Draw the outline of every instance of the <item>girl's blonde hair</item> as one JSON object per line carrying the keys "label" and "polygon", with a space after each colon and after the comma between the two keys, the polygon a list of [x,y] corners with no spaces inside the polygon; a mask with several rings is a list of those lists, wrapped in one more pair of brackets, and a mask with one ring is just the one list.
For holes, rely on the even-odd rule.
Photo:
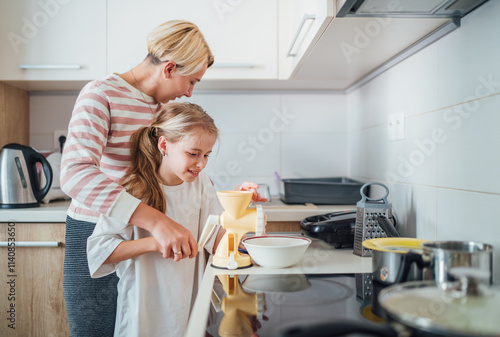
{"label": "girl's blonde hair", "polygon": [[185,76],[193,74],[199,71],[203,65],[207,63],[208,68],[214,63],[214,58],[208,45],[204,37],[198,27],[194,24],[190,22],[181,20],[172,20],[164,23],[154,29],[147,38],[148,59],[154,64],[158,64],[163,62],[172,61],[176,63],[179,71],[179,74]]}
{"label": "girl's blonde hair", "polygon": [[158,170],[162,161],[162,155],[158,149],[158,141],[160,136],[164,136],[170,143],[176,143],[183,140],[201,131],[207,132],[217,138],[219,131],[215,125],[214,120],[198,105],[186,102],[181,103],[169,103],[165,105],[156,118],[150,126],[140,128],[131,136],[130,143],[130,148],[132,159],[132,163],[129,169],[120,182],[128,191],[132,195],[140,199],[145,203],[165,213],[166,209],[166,200]]}

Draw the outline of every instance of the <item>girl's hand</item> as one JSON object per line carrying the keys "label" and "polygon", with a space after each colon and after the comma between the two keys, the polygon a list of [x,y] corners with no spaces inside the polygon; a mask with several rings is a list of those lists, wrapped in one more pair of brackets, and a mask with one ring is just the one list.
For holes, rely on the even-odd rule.
{"label": "girl's hand", "polygon": [[153,236],[132,240],[128,240],[122,241],[108,257],[104,263],[116,263],[140,256],[147,253],[154,252],[161,252],[161,247],[159,243]]}
{"label": "girl's hand", "polygon": [[244,182],[236,187],[234,190],[237,191],[249,191],[253,192],[252,199],[253,202],[266,202],[270,200],[266,198],[262,198],[260,194],[256,191],[259,187],[259,185],[255,183],[251,182]]}
{"label": "girl's hand", "polygon": [[176,262],[185,258],[194,258],[198,252],[198,246],[191,232],[181,225],[171,219],[161,212],[141,202],[132,215],[129,221],[132,225],[141,224],[143,228],[150,232],[160,245],[160,252],[164,258],[171,258]]}

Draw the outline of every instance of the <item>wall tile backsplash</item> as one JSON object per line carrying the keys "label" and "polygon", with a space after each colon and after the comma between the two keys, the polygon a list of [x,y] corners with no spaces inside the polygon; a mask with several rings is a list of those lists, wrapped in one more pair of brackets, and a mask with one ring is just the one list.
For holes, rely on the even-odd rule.
{"label": "wall tile backsplash", "polygon": [[[495,282],[500,283],[500,228],[496,219],[496,208],[500,206],[500,134],[497,129],[500,124],[500,40],[495,32],[500,32],[500,2],[492,0],[462,20],[461,27],[422,51],[394,67],[357,90],[348,95],[350,160],[349,175],[357,179],[382,181],[390,186],[389,198],[401,226],[402,234],[432,240],[473,240],[494,244]],[[405,140],[388,141],[387,122],[389,115],[401,112],[405,113]]]}
{"label": "wall tile backsplash", "polygon": [[[500,1],[490,1],[463,19],[460,28],[382,74],[362,87],[346,95],[323,92],[266,91],[260,92],[197,92],[189,100],[201,105],[215,120],[221,131],[221,136],[207,168],[218,189],[229,189],[246,180],[270,184],[273,196],[279,193],[274,171],[284,178],[345,176],[366,181],[385,182],[390,188],[389,200],[397,217],[402,235],[434,240],[475,240],[495,245],[495,282],[500,283],[500,226],[497,222],[496,208],[500,206],[500,77],[500,41],[497,33],[500,29]],[[53,150],[53,131],[66,129],[77,93],[56,95],[38,93],[30,97],[31,117],[31,144],[40,150]],[[388,141],[387,123],[389,116],[398,113],[405,113],[405,140]]]}
{"label": "wall tile backsplash", "polygon": [[[272,196],[278,194],[278,186],[274,172],[278,172],[283,178],[340,176],[347,175],[347,96],[325,92],[285,92],[267,93],[241,92],[237,93],[217,92],[197,92],[191,98],[182,101],[191,101],[203,107],[214,119],[221,133],[206,170],[212,178],[218,190],[231,189],[246,180],[269,184]],[[53,150],[53,130],[66,130],[77,93],[60,95],[31,95],[30,100],[31,145],[40,150]]]}

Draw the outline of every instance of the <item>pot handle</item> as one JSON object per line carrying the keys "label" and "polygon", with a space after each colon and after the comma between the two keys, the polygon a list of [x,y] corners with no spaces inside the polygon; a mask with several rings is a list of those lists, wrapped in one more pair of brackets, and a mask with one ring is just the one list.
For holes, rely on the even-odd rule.
{"label": "pot handle", "polygon": [[421,254],[410,252],[409,252],[405,254],[400,254],[401,256],[401,264],[399,265],[403,266],[403,268],[399,268],[399,271],[397,276],[395,282],[396,283],[406,282],[408,278],[409,273],[412,263],[416,263],[419,268],[422,269],[424,268],[424,262]]}
{"label": "pot handle", "polygon": [[329,323],[319,324],[303,327],[298,327],[292,328],[278,335],[278,337],[308,337],[312,336],[317,337],[332,337],[343,336],[355,333],[360,333],[380,337],[398,337],[398,332],[393,327],[387,324],[383,325],[368,322],[346,321],[338,321]]}
{"label": "pot handle", "polygon": [[376,218],[377,221],[379,226],[384,230],[388,238],[389,237],[400,237],[399,233],[395,228],[392,222],[386,217],[382,215],[378,215]]}

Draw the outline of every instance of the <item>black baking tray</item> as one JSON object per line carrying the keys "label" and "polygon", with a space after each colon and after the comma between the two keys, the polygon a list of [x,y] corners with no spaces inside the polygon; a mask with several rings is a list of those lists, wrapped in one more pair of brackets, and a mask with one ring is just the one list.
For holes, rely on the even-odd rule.
{"label": "black baking tray", "polygon": [[[280,199],[285,203],[290,204],[301,204],[308,203],[330,205],[355,205],[361,198],[360,189],[364,183],[359,181],[344,177],[328,177],[324,178],[312,178],[290,179],[282,179],[282,187],[280,195]],[[365,190],[365,194],[369,194],[369,185]]]}

